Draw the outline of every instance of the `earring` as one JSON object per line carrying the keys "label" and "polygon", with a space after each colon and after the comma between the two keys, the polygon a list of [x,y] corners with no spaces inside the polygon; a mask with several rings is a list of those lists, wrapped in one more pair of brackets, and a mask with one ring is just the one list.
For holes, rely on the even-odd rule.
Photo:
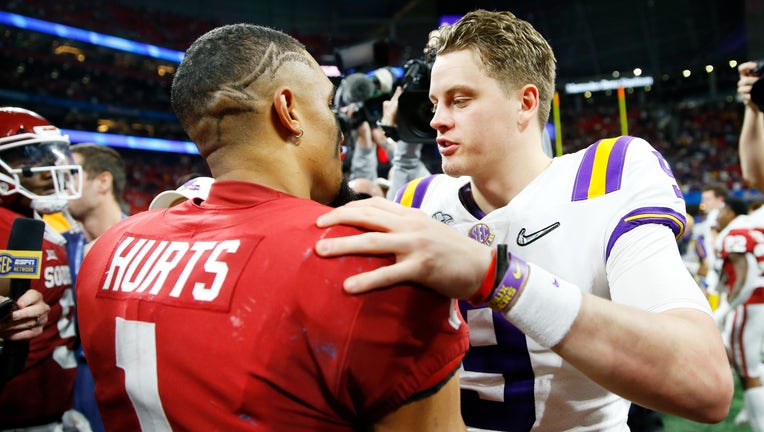
{"label": "earring", "polygon": [[296,138],[301,138],[303,136],[304,132],[304,130],[302,129],[300,129],[300,132],[297,136],[296,134]]}

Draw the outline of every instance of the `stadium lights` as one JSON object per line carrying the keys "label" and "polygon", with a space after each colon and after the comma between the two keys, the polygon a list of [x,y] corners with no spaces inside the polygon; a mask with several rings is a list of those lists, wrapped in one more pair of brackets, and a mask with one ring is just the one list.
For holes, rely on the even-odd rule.
{"label": "stadium lights", "polygon": [[[29,30],[78,41],[126,52],[179,63],[181,62],[185,54],[184,52],[104,34],[24,16],[0,10],[0,23],[25,30]],[[321,66],[328,76],[336,76],[336,66]]]}
{"label": "stadium lights", "polygon": [[179,141],[151,138],[131,136],[85,131],[66,129],[61,129],[62,133],[68,135],[72,144],[86,142],[113,147],[125,148],[137,150],[146,150],[199,155],[196,145],[190,141]]}
{"label": "stadium lights", "polygon": [[0,11],[0,24],[4,24],[18,28],[52,35],[88,43],[113,49],[180,63],[184,56],[183,52],[134,41],[68,26],[49,22],[8,12]]}
{"label": "stadium lights", "polygon": [[[183,52],[134,41],[24,16],[0,10],[0,24],[51,35],[150,57],[180,63],[184,56]],[[72,143],[88,142],[115,147],[144,150],[189,154],[199,154],[195,144],[190,141],[180,141],[85,131],[66,129],[61,130],[69,136]],[[79,62],[84,60],[84,54],[78,49],[67,45],[63,45],[57,49],[56,54],[74,54]],[[340,70],[335,66],[327,66],[321,65],[322,70],[330,77],[341,76]],[[37,99],[17,92],[1,92],[4,96],[24,100]],[[159,65],[156,72],[161,76],[174,73],[174,67]]]}
{"label": "stadium lights", "polygon": [[654,81],[652,76],[640,77],[631,78],[627,77],[611,80],[604,79],[597,81],[593,81],[578,83],[569,83],[565,84],[565,92],[568,94],[574,94],[601,91],[613,90],[621,87],[625,88],[644,87],[652,86]]}

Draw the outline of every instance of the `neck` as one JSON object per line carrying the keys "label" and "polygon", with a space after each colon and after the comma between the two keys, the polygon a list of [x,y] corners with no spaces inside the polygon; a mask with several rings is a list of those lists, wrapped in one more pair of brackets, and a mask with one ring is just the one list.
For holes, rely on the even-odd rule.
{"label": "neck", "polygon": [[100,207],[80,221],[88,241],[91,241],[101,235],[112,226],[120,221],[123,215],[122,210],[116,202],[109,202],[108,204]]}
{"label": "neck", "polygon": [[504,168],[496,167],[487,175],[477,175],[471,177],[472,194],[476,204],[486,213],[505,206],[518,194],[550,165],[552,160],[540,150],[523,156],[518,155],[512,158],[515,163],[508,162],[503,165]]}
{"label": "neck", "polygon": [[206,159],[213,177],[218,181],[232,180],[249,182],[258,184],[289,194],[303,198],[310,198],[310,186],[304,173],[305,172],[296,161],[296,157],[291,154],[292,147],[286,146],[276,149],[263,143],[259,143],[264,149],[252,149],[252,145],[245,151],[233,146],[216,151]]}

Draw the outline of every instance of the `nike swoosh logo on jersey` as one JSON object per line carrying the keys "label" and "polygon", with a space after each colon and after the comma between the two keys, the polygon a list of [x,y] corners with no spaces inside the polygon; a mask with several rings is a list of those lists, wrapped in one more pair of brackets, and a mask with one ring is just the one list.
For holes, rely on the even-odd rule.
{"label": "nike swoosh logo on jersey", "polygon": [[518,234],[516,242],[520,246],[524,246],[528,245],[549,233],[560,226],[560,222],[555,222],[555,223],[527,235],[526,234],[526,229],[522,228]]}

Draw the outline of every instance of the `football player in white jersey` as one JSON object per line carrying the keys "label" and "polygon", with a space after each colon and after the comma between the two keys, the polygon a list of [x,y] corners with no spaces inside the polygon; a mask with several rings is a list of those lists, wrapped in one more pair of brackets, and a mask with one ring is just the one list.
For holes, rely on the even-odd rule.
{"label": "football player in white jersey", "polygon": [[422,212],[379,199],[352,203],[318,218],[319,227],[346,222],[376,231],[346,238],[321,239],[315,249],[325,257],[354,253],[394,253],[396,264],[346,279],[344,286],[348,292],[360,292],[410,279],[458,299],[470,327],[471,346],[462,366],[462,413],[471,430],[627,431],[628,402],[702,422],[718,422],[727,416],[733,392],[732,374],[708,302],[682,262],[675,239],[685,228],[685,202],[667,163],[651,145],[640,138],[620,137],[598,141],[580,152],[552,159],[541,150],[542,129],[549,115],[554,88],[555,60],[549,44],[531,25],[510,13],[476,10],[443,31],[431,75],[430,96],[435,108],[432,121],[445,174],[414,181],[398,193],[399,201]]}

